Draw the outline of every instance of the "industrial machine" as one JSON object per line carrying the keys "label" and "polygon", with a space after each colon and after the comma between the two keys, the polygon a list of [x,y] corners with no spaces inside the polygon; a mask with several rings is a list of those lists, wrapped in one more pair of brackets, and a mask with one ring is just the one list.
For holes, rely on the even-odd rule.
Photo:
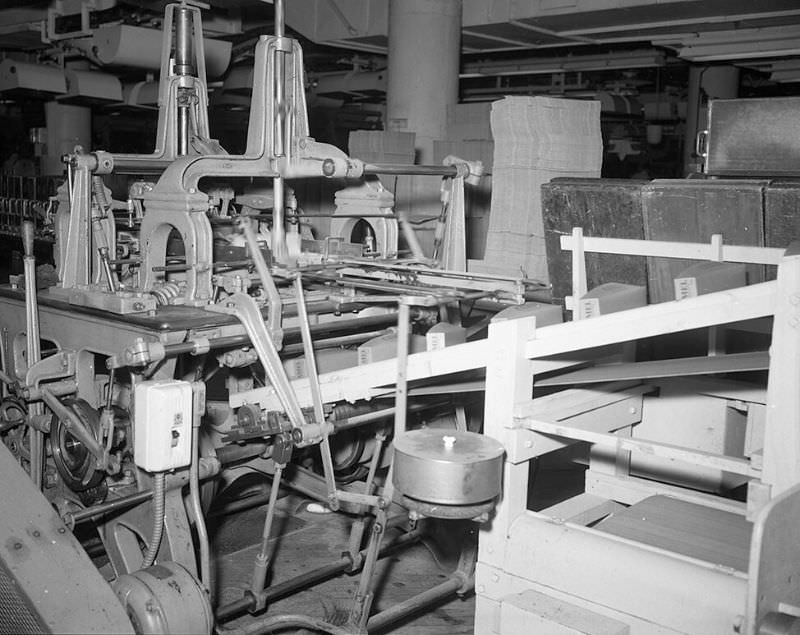
{"label": "industrial machine", "polygon": [[[792,526],[798,515],[797,396],[799,257],[782,249],[650,242],[563,236],[563,246],[572,250],[572,321],[563,325],[561,307],[532,301],[541,286],[531,280],[465,272],[463,188],[480,166],[451,156],[441,167],[368,164],[308,137],[301,47],[283,32],[283,1],[275,0],[276,33],[258,38],[245,152],[230,155],[210,134],[200,9],[185,2],[166,6],[155,149],[148,156],[79,147],[64,157],[68,176],[46,210],[8,203],[0,230],[21,233],[25,271],[0,288],[0,476],[0,632],[258,633],[295,628],[350,635],[378,630],[447,595],[477,592],[476,633],[520,633],[533,627],[560,633],[787,633],[797,631],[800,558]],[[208,509],[242,477],[257,472],[270,482],[266,515],[246,588],[234,599],[220,599],[206,520]],[[415,541],[429,518],[469,525],[456,568],[444,580],[390,609],[373,612],[376,564],[382,556]],[[348,520],[339,560],[286,579],[271,579],[280,489],[297,490]],[[588,290],[584,253],[593,252],[653,258],[691,258],[777,267],[777,279],[738,288],[744,269],[698,268],[680,284],[681,299],[647,307],[644,289],[624,284]],[[635,362],[627,342],[698,328],[724,329],[727,325],[772,334],[772,349],[727,354],[714,346],[701,358]],[[379,178],[387,173],[442,177],[442,204],[432,248],[425,251]],[[590,447],[584,491],[532,512],[529,463],[571,447]],[[275,612],[270,602],[345,572],[360,576],[343,620]],[[325,233],[309,231],[322,212],[298,204],[300,188],[322,178],[342,183]],[[43,234],[28,216],[44,213],[54,245],[55,277],[37,269],[34,247]],[[768,383],[701,382],[685,387],[684,376],[767,371]],[[115,200],[104,178],[127,176],[127,198]],[[405,528],[391,542],[386,528]]]}
{"label": "industrial machine", "polygon": [[[371,617],[372,575],[388,522],[429,517],[485,521],[499,493],[503,448],[475,431],[479,412],[451,396],[476,391],[461,378],[413,392],[407,382],[481,368],[481,355],[452,354],[484,327],[492,313],[524,302],[535,282],[464,273],[462,188],[479,166],[455,159],[442,166],[387,166],[366,164],[308,136],[301,50],[283,31],[283,2],[276,2],[276,33],[258,39],[246,151],[230,155],[210,136],[200,9],[185,3],[167,5],[164,23],[157,135],[152,155],[134,155],[80,147],[64,157],[68,177],[57,193],[57,209],[50,209],[57,276],[47,284],[37,272],[34,250],[37,228],[24,210],[6,223],[21,221],[25,272],[0,289],[2,380],[0,467],[5,477],[0,525],[7,549],[0,556],[0,624],[11,632],[74,632],[207,633],[241,612],[263,612],[274,588],[268,584],[273,517],[280,487],[297,488],[329,507],[354,516],[341,563],[281,583],[284,594],[340,572],[363,570],[346,624],[338,627],[303,615],[264,615],[257,628],[299,626],[335,633],[358,633],[401,617],[430,599],[471,590],[476,546],[472,540],[449,580],[404,607]],[[254,562],[250,587],[233,604],[212,603],[215,578],[204,516],[216,493],[254,470],[272,479],[261,547]],[[426,256],[393,210],[393,198],[377,178],[384,173],[437,175],[443,178],[443,207],[432,255]],[[299,209],[291,184],[322,178],[347,179],[331,221],[331,236],[314,236],[306,229],[315,211]],[[101,572],[78,542],[88,526],[100,540],[107,560]],[[115,201],[103,180],[109,174],[130,176],[127,201]],[[439,425],[415,431],[406,414],[422,411]],[[467,305],[479,316],[467,330],[460,317]],[[403,258],[398,246],[401,231],[413,254]],[[413,541],[417,530],[401,536],[400,543]]]}

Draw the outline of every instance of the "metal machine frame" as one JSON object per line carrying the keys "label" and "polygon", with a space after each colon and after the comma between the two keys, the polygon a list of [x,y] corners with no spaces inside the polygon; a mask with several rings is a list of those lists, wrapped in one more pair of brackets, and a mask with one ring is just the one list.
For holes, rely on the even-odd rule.
{"label": "metal machine frame", "polygon": [[[477,591],[476,633],[522,632],[535,623],[564,632],[665,633],[784,633],[797,622],[800,555],[790,528],[800,505],[799,366],[800,256],[780,250],[726,246],[719,237],[704,245],[584,238],[579,230],[561,242],[573,252],[574,299],[587,293],[583,253],[591,251],[778,265],[775,281],[563,324],[537,327],[535,318],[491,319],[501,309],[525,304],[540,287],[528,280],[464,272],[463,187],[480,166],[450,156],[442,166],[369,165],[308,136],[301,46],[283,33],[283,0],[275,0],[276,34],[261,36],[256,44],[253,94],[245,153],[230,156],[209,135],[200,10],[183,3],[166,7],[157,140],[149,156],[77,149],[67,157],[68,173],[56,218],[58,285],[37,292],[32,223],[23,224],[25,275],[0,290],[1,472],[8,483],[26,470],[31,482],[20,488],[35,499],[20,522],[7,512],[20,495],[3,495],[1,521],[10,537],[0,558],[0,599],[31,607],[33,626],[54,629],[49,614],[77,601],[110,616],[81,622],[74,630],[136,629],[149,633],[204,632],[243,613],[263,613],[277,592],[293,592],[342,572],[362,573],[344,626],[306,616],[264,614],[232,634],[296,626],[353,635],[383,626],[445,596]],[[385,174],[433,175],[443,177],[442,208],[431,258],[420,252],[410,225],[390,209],[390,196],[374,181],[349,188],[331,217],[346,232],[360,219],[371,219],[377,245],[367,252],[344,235],[304,241],[294,234],[302,214],[286,182],[307,177],[361,179]],[[767,391],[723,382],[698,388],[698,402],[743,413],[750,447],[745,455],[638,437],[652,391],[681,376],[769,369]],[[445,581],[393,608],[371,616],[376,561],[388,550],[417,540],[421,529],[413,527],[393,545],[384,544],[386,526],[427,517],[481,523],[479,544],[465,539],[458,566]],[[249,469],[271,478],[267,512],[250,581],[238,600],[211,609],[214,580],[205,512],[216,484],[228,484]],[[746,545],[750,566],[737,568],[604,531],[604,523],[654,496],[665,497],[704,518],[721,512],[753,526]],[[353,518],[341,561],[268,585],[278,491],[283,484]],[[607,363],[627,341],[773,316],[772,350],[646,363]],[[527,511],[530,461],[579,442],[591,445],[585,492],[540,512]],[[409,478],[394,458],[403,445],[404,460],[435,480],[443,461],[455,484],[503,465],[503,499],[492,515],[500,485],[447,502],[426,498],[425,478]],[[41,559],[22,560],[18,555],[52,533],[56,547],[43,549],[101,588],[94,598],[85,586],[35,598]],[[667,479],[643,478],[641,456],[684,465],[688,476],[725,474],[726,482],[747,483],[747,503]],[[452,413],[436,460],[408,450],[411,435],[409,411],[439,408],[444,400]],[[368,441],[358,455],[359,482],[346,488],[336,478],[332,448],[338,433],[358,429]],[[498,444],[467,429],[467,415],[452,397],[485,391],[485,434],[503,443],[506,458],[459,451],[464,438],[483,451]],[[113,594],[67,531],[91,524],[106,550]],[[148,176],[131,186],[123,219],[102,180],[110,173]],[[271,183],[271,191],[257,207],[236,203],[234,186],[251,177]],[[395,346],[360,361],[352,347],[389,339]],[[482,319],[462,328],[460,304],[483,304]],[[434,326],[445,326],[424,353],[410,345]],[[396,257],[401,229],[413,254],[409,260]],[[316,472],[292,460],[303,451],[318,463]],[[542,396],[539,389],[592,383]],[[223,257],[214,250],[217,238],[226,241]],[[224,387],[211,395],[217,371]],[[208,190],[209,177],[228,183]],[[331,362],[324,349],[345,354]],[[473,339],[487,324],[489,338]]]}
{"label": "metal machine frame", "polygon": [[[399,374],[410,380],[439,374],[429,363],[465,370],[480,367],[480,342],[422,354],[426,363],[402,350],[414,321],[420,331],[448,315],[447,305],[486,299],[494,309],[523,302],[532,282],[442,269],[441,262],[456,269],[463,260],[463,182],[478,166],[452,158],[443,166],[386,166],[366,164],[308,136],[301,48],[283,33],[283,1],[276,4],[276,33],[260,37],[256,46],[253,94],[245,154],[229,155],[209,135],[200,10],[185,3],[167,5],[162,53],[159,120],[154,152],[145,156],[79,149],[66,157],[68,178],[60,193],[56,224],[57,285],[37,292],[32,223],[24,223],[25,275],[0,290],[3,416],[0,426],[9,451],[0,452],[0,467],[24,466],[34,486],[54,505],[48,522],[63,529],[92,525],[101,539],[118,605],[142,632],[211,631],[214,619],[209,601],[215,584],[203,503],[217,483],[227,484],[251,468],[272,478],[268,512],[250,586],[238,601],[216,608],[216,621],[264,610],[273,589],[265,584],[270,567],[269,543],[280,484],[298,488],[329,506],[356,515],[338,572],[364,570],[345,628],[299,616],[264,616],[260,627],[290,623],[355,634],[397,619],[444,595],[470,592],[477,545],[467,540],[461,562],[448,581],[398,607],[370,617],[376,560],[385,552],[383,529],[413,509],[380,468],[390,462],[385,421],[395,416],[394,436],[405,434],[407,400],[388,410],[366,403],[372,396],[392,394]],[[445,178],[438,241],[432,258],[396,259],[399,224],[385,197],[355,189],[332,218],[373,218],[381,234],[377,252],[366,254],[338,236],[292,253],[285,226],[302,218],[284,182],[301,177],[350,178],[381,174],[433,174]],[[353,356],[334,380],[317,369],[318,348],[360,345],[397,324],[398,358],[355,367]],[[360,459],[366,474],[360,487],[342,488],[335,479],[330,440],[338,431],[366,428],[371,450]],[[233,185],[214,198],[202,180],[210,177],[227,180],[258,178],[271,181],[272,215],[230,208]],[[169,389],[191,393],[191,409],[143,417],[145,398]],[[123,219],[102,180],[110,173],[150,176],[131,185]],[[225,399],[206,397],[205,362],[216,360],[225,374]],[[448,507],[448,517],[484,520],[492,500]],[[27,586],[12,600],[41,604],[40,614],[69,603],[69,593],[27,598]],[[321,475],[292,464],[293,454],[314,447],[321,462]],[[227,233],[244,259],[217,258],[214,247],[223,227]],[[330,576],[331,566],[283,582],[283,588],[298,589]],[[160,462],[169,449],[189,442],[188,463]],[[291,381],[284,361],[288,355],[303,363],[305,379]],[[436,511],[419,500],[413,506],[414,521]],[[141,439],[157,438],[172,429],[171,442],[154,448]],[[109,594],[100,593],[87,610],[102,610]],[[359,400],[354,416],[341,417],[345,402]],[[458,434],[466,434],[464,411],[457,408]],[[411,530],[398,542],[410,544],[420,533]],[[37,572],[17,568],[11,576],[35,576]],[[268,388],[253,388],[261,373]],[[170,250],[176,241],[182,248],[179,259]],[[117,257],[123,239],[129,253]],[[105,630],[86,620],[86,630]],[[370,308],[372,315],[346,316]]]}

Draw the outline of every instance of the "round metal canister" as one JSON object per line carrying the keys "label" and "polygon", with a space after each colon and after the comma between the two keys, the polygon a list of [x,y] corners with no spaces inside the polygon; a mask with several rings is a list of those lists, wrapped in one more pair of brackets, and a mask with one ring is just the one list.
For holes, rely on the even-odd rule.
{"label": "round metal canister", "polygon": [[504,448],[497,440],[478,433],[436,429],[420,429],[407,432],[394,441],[395,454],[394,459],[393,482],[396,489],[405,496],[425,502],[447,505],[473,505],[491,500],[501,493]]}
{"label": "round metal canister", "polygon": [[115,593],[127,611],[136,632],[145,635],[174,635],[180,633],[210,634],[213,624],[213,614],[207,595],[193,575],[181,565],[170,560],[153,566],[120,576],[113,585]]}

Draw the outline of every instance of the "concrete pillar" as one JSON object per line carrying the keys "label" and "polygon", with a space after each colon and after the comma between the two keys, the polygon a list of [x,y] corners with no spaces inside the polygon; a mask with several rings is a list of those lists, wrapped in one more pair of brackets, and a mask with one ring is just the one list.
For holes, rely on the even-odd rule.
{"label": "concrete pillar", "polygon": [[61,156],[72,151],[76,145],[82,145],[87,152],[91,149],[91,107],[63,104],[53,101],[45,103],[45,116],[47,133],[46,138],[46,155],[42,157],[42,175],[61,175],[65,166],[61,161]]}
{"label": "concrete pillar", "polygon": [[433,159],[433,141],[445,137],[448,111],[457,104],[462,0],[389,0],[387,116],[387,128],[396,131],[410,131],[416,134],[418,163],[430,163]]}
{"label": "concrete pillar", "polygon": [[[416,164],[430,164],[434,162],[434,141],[446,138],[448,111],[453,109],[458,99],[458,83],[462,5],[461,0],[389,0],[387,111],[387,130],[416,133]],[[395,188],[396,208],[408,210],[412,216],[437,216],[440,210],[440,191],[441,179],[437,177],[399,177]],[[417,225],[417,237],[425,253],[431,256],[434,224]]]}
{"label": "concrete pillar", "polygon": [[690,66],[688,99],[687,108],[686,135],[684,149],[684,174],[697,172],[699,163],[697,158],[693,157],[697,132],[703,130],[707,127],[707,100],[721,98],[734,98],[738,97],[739,75],[739,68],[732,66],[694,66]]}

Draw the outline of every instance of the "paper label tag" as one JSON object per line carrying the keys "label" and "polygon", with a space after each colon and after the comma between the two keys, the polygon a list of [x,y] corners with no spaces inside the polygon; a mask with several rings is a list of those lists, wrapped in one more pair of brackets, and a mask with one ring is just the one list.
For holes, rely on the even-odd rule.
{"label": "paper label tag", "polygon": [[601,314],[598,297],[579,300],[579,312],[581,319],[591,318]]}
{"label": "paper label tag", "polygon": [[446,345],[445,340],[445,333],[437,332],[439,333],[426,333],[426,345],[427,351],[432,351],[444,349]]}
{"label": "paper label tag", "polygon": [[697,281],[695,277],[687,277],[685,278],[678,278],[674,279],[674,285],[675,299],[679,300],[698,296],[697,285]]}

